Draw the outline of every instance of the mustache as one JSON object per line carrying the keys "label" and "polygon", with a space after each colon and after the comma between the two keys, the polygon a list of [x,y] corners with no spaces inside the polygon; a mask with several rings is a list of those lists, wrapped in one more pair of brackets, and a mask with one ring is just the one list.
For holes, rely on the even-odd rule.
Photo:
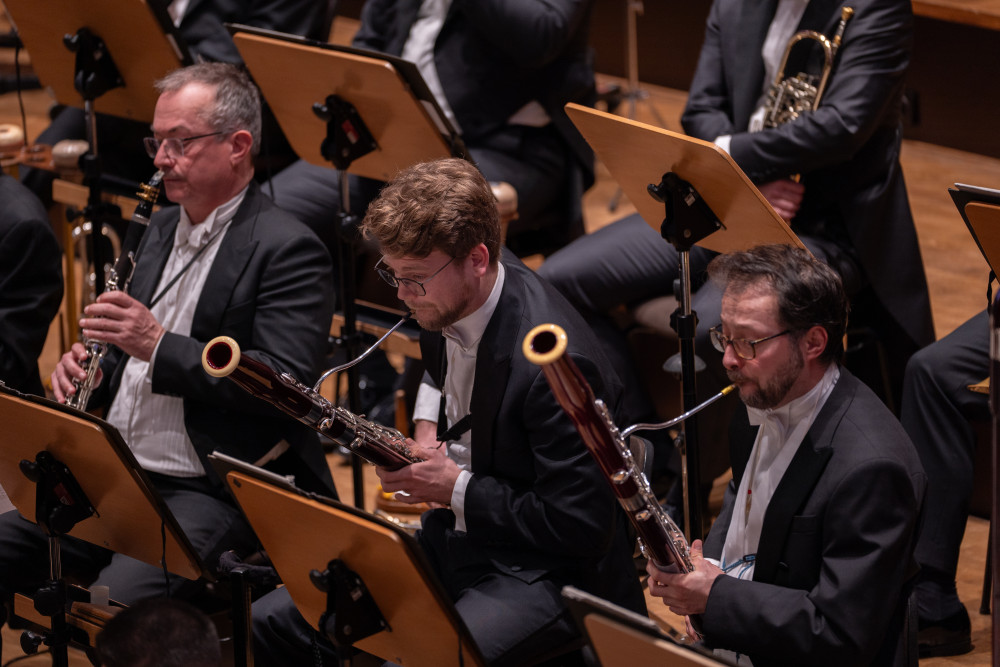
{"label": "mustache", "polygon": [[747,381],[747,379],[742,373],[737,370],[727,370],[727,377],[731,383],[741,383]]}

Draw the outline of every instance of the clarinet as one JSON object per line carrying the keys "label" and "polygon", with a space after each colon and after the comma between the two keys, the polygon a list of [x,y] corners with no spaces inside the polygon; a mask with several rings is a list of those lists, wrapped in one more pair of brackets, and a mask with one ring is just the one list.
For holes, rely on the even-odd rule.
{"label": "clarinet", "polygon": [[[140,191],[136,193],[139,202],[130,220],[121,251],[110,272],[105,285],[105,291],[126,291],[131,280],[135,266],[135,255],[148,226],[152,208],[158,196],[163,175],[163,171],[157,171],[146,184],[140,184]],[[87,374],[84,380],[72,380],[76,391],[65,399],[65,404],[76,409],[85,410],[92,393],[100,364],[107,351],[107,343],[90,340],[84,340],[87,356],[80,364]]]}
{"label": "clarinet", "polygon": [[[662,570],[674,564],[684,573],[693,571],[688,542],[679,528],[657,501],[644,474],[638,466],[623,436],[614,423],[606,405],[594,396],[593,390],[576,365],[566,353],[568,339],[564,330],[556,324],[543,324],[533,328],[523,340],[523,352],[529,361],[539,365],[557,401],[573,422],[585,445],[596,461],[636,530],[642,553]],[[731,385],[715,396],[667,425],[672,425],[690,416],[734,389]],[[665,425],[638,425],[625,430],[628,434],[640,427],[659,428]]]}
{"label": "clarinet", "polygon": [[[203,350],[202,365],[206,372],[213,377],[228,377],[249,393],[269,403],[320,433],[347,447],[371,464],[391,470],[397,470],[407,465],[424,460],[412,452],[399,431],[368,420],[330,402],[315,390],[301,383],[287,373],[279,373],[265,364],[242,354],[238,343],[230,337],[220,336],[211,340]],[[348,430],[354,437],[343,437]]]}

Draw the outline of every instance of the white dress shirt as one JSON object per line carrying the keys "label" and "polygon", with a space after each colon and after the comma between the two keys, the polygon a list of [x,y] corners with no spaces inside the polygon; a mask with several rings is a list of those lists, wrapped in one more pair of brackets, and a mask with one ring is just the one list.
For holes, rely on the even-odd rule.
{"label": "white dress shirt", "polygon": [[[497,278],[489,296],[482,306],[474,312],[450,326],[443,329],[447,366],[444,383],[445,411],[448,428],[469,414],[479,344],[499,301],[505,277],[505,268],[499,263]],[[469,429],[455,441],[448,443],[448,455],[462,470],[452,492],[451,507],[456,516],[456,530],[465,530],[464,504],[465,492],[471,477],[471,455],[472,433]],[[441,391],[429,385],[423,383],[419,388],[414,410],[414,420],[438,421]]]}
{"label": "white dress shirt", "polygon": [[[776,488],[785,474],[791,461],[840,377],[840,370],[838,364],[831,364],[821,379],[808,393],[774,410],[747,409],[750,424],[760,426],[748,463],[736,494],[732,515],[723,550],[721,563],[717,563],[729,576],[746,580],[752,580],[764,516]],[[747,656],[720,649],[715,652],[741,665],[753,665]]]}
{"label": "white dress shirt", "polygon": [[[767,95],[789,40],[794,35],[810,0],[780,0],[762,47],[762,56],[765,66],[765,74],[757,109],[750,118],[748,131],[755,132],[763,129],[763,120],[766,113],[765,106]],[[731,135],[722,135],[713,142],[727,152],[730,153]]]}
{"label": "white dress shirt", "polygon": [[[205,471],[189,438],[184,423],[183,398],[152,393],[152,376],[159,347],[159,341],[149,362],[130,357],[127,361],[118,390],[108,412],[107,421],[115,425],[143,468],[159,473],[179,477],[192,477],[204,475]],[[201,223],[193,225],[182,207],[173,247],[153,296],[157,300],[150,311],[166,331],[185,336],[190,336],[194,313],[204,285],[223,237],[247,191],[246,187],[234,198],[217,208]],[[165,287],[182,271],[181,277],[160,296]]]}

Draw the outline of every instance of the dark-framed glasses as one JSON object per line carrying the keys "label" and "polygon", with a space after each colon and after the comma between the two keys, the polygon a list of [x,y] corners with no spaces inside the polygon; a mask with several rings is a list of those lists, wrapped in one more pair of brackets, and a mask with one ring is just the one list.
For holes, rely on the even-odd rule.
{"label": "dark-framed glasses", "polygon": [[732,345],[735,353],[739,357],[745,360],[751,360],[755,358],[757,345],[766,341],[774,339],[792,332],[794,329],[787,329],[771,335],[756,339],[736,339],[725,336],[718,327],[711,327],[709,330],[710,341],[715,349],[724,354],[728,345]]}
{"label": "dark-framed glasses", "polygon": [[143,139],[145,150],[150,157],[155,159],[160,147],[163,147],[165,156],[169,159],[178,159],[184,156],[185,145],[189,142],[200,139],[229,133],[229,131],[218,131],[209,133],[180,138],[175,137],[163,139],[157,139],[156,137],[148,136]]}
{"label": "dark-framed glasses", "polygon": [[425,285],[448,266],[456,257],[450,258],[446,263],[425,279],[421,281],[407,278],[398,278],[391,270],[381,265],[385,257],[381,257],[375,266],[375,270],[382,279],[393,288],[403,287],[417,295],[422,296],[426,295],[426,290]]}

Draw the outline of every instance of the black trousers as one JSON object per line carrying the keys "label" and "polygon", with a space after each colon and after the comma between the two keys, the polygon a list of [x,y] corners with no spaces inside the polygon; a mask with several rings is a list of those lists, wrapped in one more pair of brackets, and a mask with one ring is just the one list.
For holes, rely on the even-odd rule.
{"label": "black trousers", "polygon": [[950,334],[913,355],[906,368],[901,409],[901,421],[918,452],[928,478],[921,528],[915,554],[923,572],[916,588],[918,608],[921,618],[932,621],[939,620],[959,611],[961,604],[954,586],[961,544],[965,529],[973,483],[976,438],[971,420],[990,420],[988,396],[968,390],[968,386],[983,381],[989,374],[989,328],[987,311],[982,311]]}

